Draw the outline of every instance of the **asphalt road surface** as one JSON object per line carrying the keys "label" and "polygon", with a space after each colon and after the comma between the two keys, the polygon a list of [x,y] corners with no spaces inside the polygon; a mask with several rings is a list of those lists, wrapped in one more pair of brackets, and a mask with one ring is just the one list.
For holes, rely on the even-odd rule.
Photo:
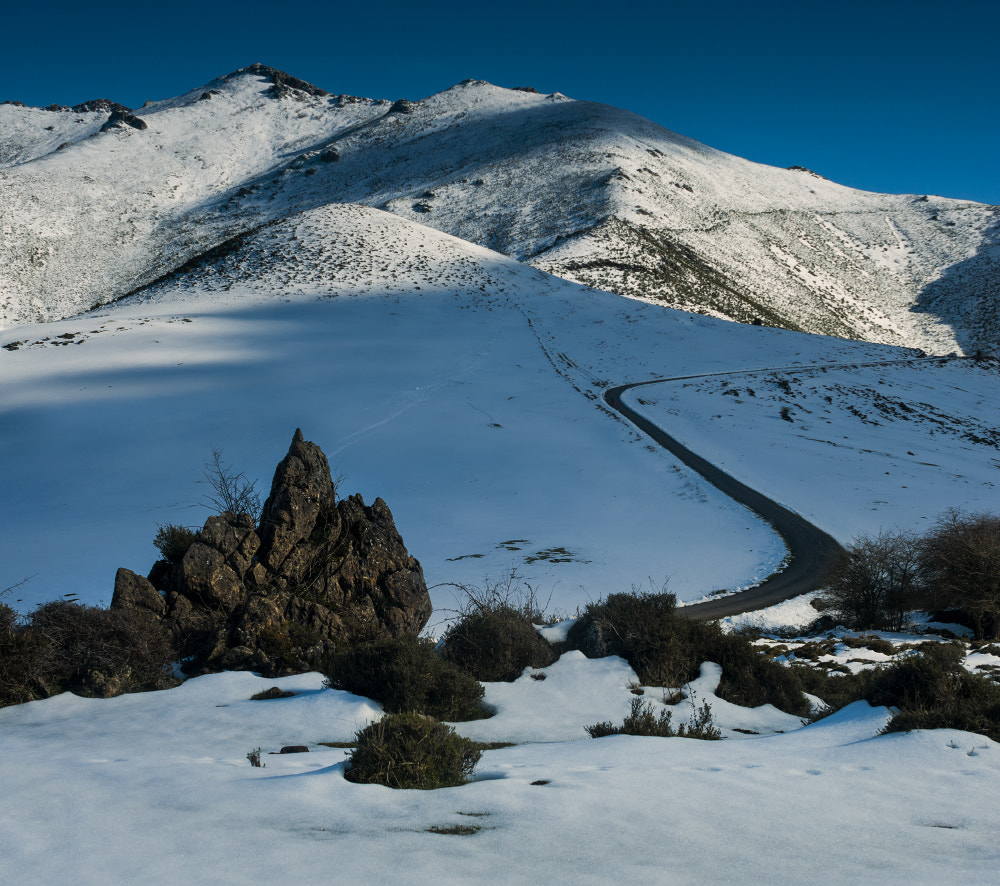
{"label": "asphalt road surface", "polygon": [[748,508],[768,523],[782,537],[790,556],[787,565],[755,587],[738,593],[678,608],[677,613],[697,620],[710,620],[764,608],[821,587],[843,553],[843,549],[835,539],[800,516],[737,480],[688,449],[660,428],[620,401],[627,389],[672,380],[662,379],[618,386],[604,392],[604,401],[657,443],[729,497]]}

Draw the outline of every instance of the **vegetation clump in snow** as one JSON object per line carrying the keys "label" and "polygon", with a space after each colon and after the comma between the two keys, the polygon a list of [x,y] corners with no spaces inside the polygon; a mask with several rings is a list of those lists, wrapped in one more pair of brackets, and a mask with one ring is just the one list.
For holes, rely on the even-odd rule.
{"label": "vegetation clump in snow", "polygon": [[492,682],[516,680],[527,667],[543,668],[555,661],[556,655],[552,647],[538,632],[529,617],[519,610],[507,604],[469,613],[447,631],[443,640],[442,655],[479,680]]}
{"label": "vegetation clump in snow", "polygon": [[350,781],[367,784],[380,784],[391,788],[428,789],[457,786],[465,783],[482,754],[473,741],[456,734],[453,728],[421,714],[411,712],[388,716],[360,730],[356,736],[356,747],[350,757],[345,777]]}
{"label": "vegetation clump in snow", "polygon": [[783,711],[804,716],[809,713],[809,705],[796,674],[759,654],[748,639],[738,634],[727,634],[715,623],[696,622],[685,618],[676,611],[676,598],[670,593],[633,593],[611,594],[602,601],[588,606],[584,615],[570,631],[569,644],[590,657],[620,655],[633,667],[644,685],[681,686],[696,678],[702,662],[711,661],[722,666],[722,679],[716,692],[719,697],[744,706],[771,704]]}
{"label": "vegetation clump in snow", "polygon": [[433,640],[404,635],[349,646],[327,658],[318,669],[327,677],[327,685],[332,688],[345,690],[380,702],[388,713],[415,712],[451,722],[479,719],[489,715],[482,705],[484,689],[476,680],[457,666],[438,655]]}
{"label": "vegetation clump in snow", "polygon": [[597,738],[613,735],[630,735],[664,737],[683,737],[707,740],[717,740],[722,738],[722,732],[714,725],[710,706],[707,702],[695,707],[690,720],[675,727],[672,722],[672,711],[662,708],[657,713],[649,700],[636,697],[630,704],[630,710],[619,727],[609,721],[605,721],[585,727],[592,738]]}
{"label": "vegetation clump in snow", "polygon": [[459,611],[460,618],[446,630],[440,645],[440,654],[478,680],[488,682],[511,682],[520,677],[526,668],[545,668],[558,658],[559,651],[538,632],[536,626],[554,621],[539,602],[533,588],[521,579],[514,568],[497,581],[487,579],[480,585],[461,584],[456,586],[466,597]]}

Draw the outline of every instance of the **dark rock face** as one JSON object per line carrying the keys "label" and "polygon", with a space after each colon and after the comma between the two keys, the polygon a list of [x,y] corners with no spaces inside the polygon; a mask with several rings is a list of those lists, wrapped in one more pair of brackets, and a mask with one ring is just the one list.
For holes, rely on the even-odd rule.
{"label": "dark rock face", "polygon": [[159,615],[194,674],[221,669],[254,669],[270,677],[310,669],[325,655],[340,646],[362,638],[419,633],[431,615],[431,603],[419,562],[407,552],[388,507],[380,498],[368,507],[358,494],[338,502],[326,455],[297,429],[287,455],[278,466],[257,527],[248,516],[226,513],[211,517],[176,568],[159,560],[147,579],[119,569],[112,608],[139,608]]}
{"label": "dark rock face", "polygon": [[392,114],[396,113],[403,114],[413,114],[417,107],[416,103],[410,101],[405,99],[400,99],[394,102],[387,113]]}
{"label": "dark rock face", "polygon": [[99,111],[112,113],[117,112],[126,114],[130,113],[132,109],[106,98],[94,99],[72,106],[72,110],[77,113],[84,112],[95,112]]}
{"label": "dark rock face", "polygon": [[162,617],[166,611],[166,605],[164,599],[149,580],[125,568],[120,568],[117,572],[111,606],[110,608],[144,610]]}
{"label": "dark rock face", "polygon": [[250,73],[262,75],[273,84],[268,92],[272,97],[279,98],[287,96],[299,97],[295,93],[305,94],[320,97],[329,95],[328,92],[308,82],[295,77],[283,71],[259,63],[255,63],[226,76],[225,80],[243,73]]}
{"label": "dark rock face", "polygon": [[139,130],[143,130],[147,128],[146,122],[140,118],[126,111],[118,110],[114,110],[100,130],[102,132],[118,127],[128,126]]}

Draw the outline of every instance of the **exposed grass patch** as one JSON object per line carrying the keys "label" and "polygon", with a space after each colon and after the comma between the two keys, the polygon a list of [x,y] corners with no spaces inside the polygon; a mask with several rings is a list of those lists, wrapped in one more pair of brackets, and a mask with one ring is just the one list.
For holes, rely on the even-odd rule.
{"label": "exposed grass patch", "polygon": [[430,826],[424,830],[429,833],[448,835],[472,835],[477,833],[482,830],[482,826],[466,825],[452,825],[448,826]]}
{"label": "exposed grass patch", "polygon": [[672,722],[672,711],[663,709],[656,713],[648,700],[636,698],[630,702],[630,711],[619,727],[607,721],[585,727],[592,738],[596,738],[619,734],[639,736],[668,737],[684,737],[708,740],[717,740],[722,738],[721,732],[714,724],[711,714],[711,707],[706,703],[695,707],[690,720],[675,727]]}
{"label": "exposed grass patch", "polygon": [[296,693],[280,689],[281,688],[276,686],[256,693],[251,696],[251,700],[270,700],[294,697]]}
{"label": "exposed grass patch", "polygon": [[896,650],[891,642],[876,635],[864,635],[855,637],[848,636],[840,639],[848,648],[866,648],[874,652],[887,655],[893,655]]}

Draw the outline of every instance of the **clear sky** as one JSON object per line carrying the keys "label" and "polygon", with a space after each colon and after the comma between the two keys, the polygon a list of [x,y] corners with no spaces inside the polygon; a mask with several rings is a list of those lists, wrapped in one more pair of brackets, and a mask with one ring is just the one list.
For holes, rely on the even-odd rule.
{"label": "clear sky", "polygon": [[134,0],[87,4],[58,0],[6,9],[0,62],[0,97],[43,106],[106,97],[130,106],[179,94],[258,60],[334,92],[390,99],[424,97],[470,77],[506,86],[526,86],[626,108],[716,148],[775,166],[802,165],[845,185],[873,191],[940,195],[1000,204],[1000,4],[999,0],[794,2],[632,2],[437,2],[287,2],[258,0],[145,4]]}

